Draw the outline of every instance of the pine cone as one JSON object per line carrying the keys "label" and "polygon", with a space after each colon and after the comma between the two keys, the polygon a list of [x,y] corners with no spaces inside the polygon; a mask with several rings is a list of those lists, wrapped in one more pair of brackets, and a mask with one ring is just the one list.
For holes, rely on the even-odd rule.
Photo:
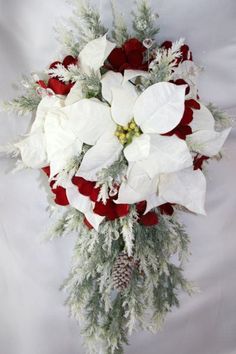
{"label": "pine cone", "polygon": [[114,265],[112,275],[114,287],[117,291],[121,292],[127,288],[131,280],[134,268],[138,267],[137,266],[137,261],[135,261],[133,257],[129,257],[127,253],[123,251],[118,256]]}

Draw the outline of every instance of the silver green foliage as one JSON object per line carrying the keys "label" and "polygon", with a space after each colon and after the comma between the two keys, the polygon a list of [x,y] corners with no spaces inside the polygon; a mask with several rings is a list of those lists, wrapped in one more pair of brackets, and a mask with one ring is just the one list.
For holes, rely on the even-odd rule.
{"label": "silver green foliage", "polygon": [[127,166],[127,161],[124,157],[122,153],[117,161],[116,161],[110,166],[106,168],[104,168],[98,173],[97,186],[98,187],[100,187],[99,200],[103,200],[103,203],[106,203],[106,201],[109,197],[109,191],[115,190],[114,189],[114,185],[119,184],[122,182],[122,178],[124,177],[127,170],[128,164]]}
{"label": "silver green foliage", "polygon": [[88,98],[95,97],[99,96],[101,92],[101,81],[100,83],[101,78],[99,73],[92,70],[89,74],[82,73],[79,66],[72,64],[65,68],[62,64],[58,64],[55,68],[52,68],[46,71],[51,77],[55,77],[59,78],[62,82],[70,82],[78,84],[84,97]]}
{"label": "silver green foliage", "polygon": [[181,56],[181,47],[184,43],[184,39],[183,38],[173,43],[171,49],[160,48],[154,49],[150,55],[154,58],[149,66],[149,72],[147,76],[141,78],[142,90],[143,90],[152,85],[159,82],[167,82],[171,80],[173,74],[173,70],[176,64],[176,60]]}
{"label": "silver green foliage", "polygon": [[[95,230],[89,230],[83,223],[83,215],[74,210],[70,210],[55,228],[56,234],[62,236],[65,230],[76,231],[78,235],[73,256],[70,275],[62,287],[68,295],[67,302],[71,315],[80,321],[89,353],[98,353],[100,349],[103,354],[124,354],[123,344],[128,344],[128,337],[134,330],[138,326],[142,328],[154,331],[159,329],[167,313],[175,306],[179,306],[178,293],[181,289],[191,294],[192,287],[185,279],[182,273],[182,264],[188,253],[188,247],[189,239],[182,226],[172,217],[165,217],[159,214],[159,225],[151,227],[141,226],[131,215],[125,218],[131,217],[135,236],[133,243],[133,258],[140,260],[140,268],[134,270],[132,279],[129,287],[120,294],[113,289],[112,270],[119,253],[125,249],[125,243],[122,235],[123,219],[118,219],[102,223],[98,234]],[[171,260],[175,256],[179,261]]]}
{"label": "silver green foliage", "polygon": [[80,49],[90,41],[104,35],[108,30],[102,25],[99,12],[97,11],[95,7],[90,5],[89,1],[77,0],[71,0],[71,2],[74,7],[74,12],[73,10],[74,16],[70,20],[73,26],[74,32],[79,39]]}
{"label": "silver green foliage", "polygon": [[147,0],[142,0],[138,2],[137,3],[137,12],[132,12],[133,18],[133,28],[135,37],[142,41],[145,39],[154,39],[156,35],[159,31],[159,27],[156,26],[156,19],[159,17],[158,14],[154,13]]}
{"label": "silver green foliage", "polygon": [[231,118],[224,112],[222,111],[217,107],[211,103],[210,102],[207,106],[208,110],[209,109],[213,116],[215,120],[215,129],[218,131],[220,131],[224,129],[232,126],[233,122]]}
{"label": "silver green foliage", "polygon": [[67,55],[71,55],[75,57],[79,56],[80,49],[79,40],[78,36],[75,35],[74,31],[70,28],[71,24],[69,21],[65,21],[65,23],[61,22],[58,23],[54,28],[56,34],[56,38],[61,45],[63,49],[63,50]]}
{"label": "silver green foliage", "polygon": [[19,115],[23,115],[34,112],[37,108],[38,105],[41,100],[41,97],[37,94],[36,89],[37,85],[32,77],[28,77],[24,76],[20,82],[20,87],[18,87],[17,85],[17,89],[21,87],[21,91],[23,91],[23,94],[18,97],[14,98],[13,100],[5,101],[1,104],[1,108],[5,111],[11,113],[16,113]]}
{"label": "silver green foliage", "polygon": [[126,40],[128,40],[129,37],[130,39],[130,34],[129,34],[127,26],[124,20],[124,16],[120,13],[117,12],[116,6],[114,1],[112,1],[111,6],[112,4],[113,20],[113,24],[112,37],[115,41],[118,47],[121,47]]}

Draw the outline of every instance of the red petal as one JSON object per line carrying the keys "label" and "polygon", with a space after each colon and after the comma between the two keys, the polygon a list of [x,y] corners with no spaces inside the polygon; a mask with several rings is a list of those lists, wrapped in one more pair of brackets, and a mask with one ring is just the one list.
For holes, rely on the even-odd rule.
{"label": "red petal", "polygon": [[68,69],[68,66],[72,64],[76,65],[78,61],[78,59],[70,55],[68,56],[66,56],[63,61],[62,63],[66,69],[67,67]]}
{"label": "red petal", "polygon": [[79,187],[85,182],[87,181],[84,179],[84,178],[76,176],[73,176],[72,181],[72,183],[78,187]]}
{"label": "red petal", "polygon": [[125,63],[119,68],[119,72],[123,74],[125,70],[133,69],[132,68],[132,67],[129,63]]}
{"label": "red petal", "polygon": [[181,47],[182,59],[182,61],[189,60],[190,60],[191,56],[191,54],[189,50],[189,46],[185,44]]}
{"label": "red petal", "polygon": [[39,86],[40,84],[40,87],[44,88],[42,89],[47,89],[47,87],[48,87],[44,81],[40,80],[36,82]]}
{"label": "red petal", "polygon": [[52,89],[53,90],[55,94],[66,95],[68,94],[73,86],[73,84],[69,83],[70,84],[66,84],[60,81],[56,78],[50,78],[48,82],[48,88]]}
{"label": "red petal", "polygon": [[147,214],[140,216],[139,221],[139,223],[144,225],[147,226],[153,226],[157,224],[158,224],[158,217],[156,213],[154,212],[148,212]]}
{"label": "red petal", "polygon": [[166,41],[162,43],[161,46],[162,48],[169,49],[172,47],[172,42],[170,41]]}
{"label": "red petal", "polygon": [[195,100],[194,99],[190,99],[185,101],[186,106],[187,106],[194,109],[199,110],[201,107],[199,103]]}
{"label": "red petal", "polygon": [[135,38],[131,38],[124,43],[123,47],[126,54],[129,55],[131,52],[136,51],[140,53],[142,53],[146,51],[146,49],[143,44],[139,40]]}
{"label": "red petal", "polygon": [[94,210],[93,208],[94,213],[98,214],[98,215],[107,217],[109,220],[113,220],[117,218],[116,209],[115,211],[116,206],[114,202],[110,199],[108,199],[106,203],[107,204],[103,204],[103,202],[101,201],[95,203],[95,205]]}
{"label": "red petal", "polygon": [[130,206],[129,204],[116,204],[115,210],[118,217],[122,217],[126,216],[129,212]]}
{"label": "red petal", "polygon": [[90,195],[90,200],[94,202],[97,202],[98,197],[100,190],[100,188],[93,188],[93,189]]}
{"label": "red petal", "polygon": [[82,186],[79,186],[79,191],[82,195],[86,196],[90,196],[92,193],[94,189],[95,183],[90,181],[85,181],[85,182],[80,185]]}
{"label": "red petal", "polygon": [[127,62],[126,56],[122,48],[114,48],[108,57],[108,60],[115,70],[119,71],[121,66],[125,63]]}
{"label": "red petal", "polygon": [[174,210],[171,204],[170,203],[166,203],[160,206],[159,207],[161,214],[165,214],[171,216],[174,212]]}
{"label": "red petal", "polygon": [[59,186],[58,186],[54,189],[53,187],[52,191],[55,195],[56,196],[54,201],[55,201],[56,204],[63,206],[69,205],[69,202],[66,195],[66,191],[63,187]]}
{"label": "red petal", "polygon": [[88,196],[88,197],[94,192],[94,188],[96,183],[91,181],[88,181],[81,177],[74,176],[72,179],[72,183],[78,187],[80,193],[84,195],[84,196]]}
{"label": "red petal", "polygon": [[45,174],[49,177],[50,175],[50,166],[45,166],[47,167],[43,167],[42,169]]}
{"label": "red petal", "polygon": [[59,61],[56,61],[52,63],[49,68],[51,69],[55,69],[56,68],[58,64],[63,64]]}
{"label": "red petal", "polygon": [[180,124],[183,125],[188,125],[193,119],[193,112],[191,108],[185,105],[185,109],[184,114],[181,120]]}
{"label": "red petal", "polygon": [[89,222],[85,216],[83,221],[86,226],[87,226],[89,230],[93,229],[93,227]]}
{"label": "red petal", "polygon": [[193,162],[194,168],[194,170],[201,169],[202,169],[203,162],[209,159],[209,157],[202,155],[204,156],[200,156],[198,155],[196,156],[195,157]]}
{"label": "red petal", "polygon": [[141,64],[142,66],[143,60],[143,54],[141,52],[137,51],[133,51],[128,54],[127,53],[128,63],[129,63],[131,67],[136,68],[138,68]]}
{"label": "red petal", "polygon": [[139,215],[140,213],[141,215],[145,212],[147,204],[146,201],[142,201],[136,204],[136,209]]}
{"label": "red petal", "polygon": [[186,125],[180,125],[175,129],[174,134],[178,136],[180,139],[185,140],[187,135],[188,135],[192,134],[192,130],[190,126]]}

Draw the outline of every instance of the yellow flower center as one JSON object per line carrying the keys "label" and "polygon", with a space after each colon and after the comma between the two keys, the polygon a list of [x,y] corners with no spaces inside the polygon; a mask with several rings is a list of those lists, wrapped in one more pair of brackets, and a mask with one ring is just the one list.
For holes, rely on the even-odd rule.
{"label": "yellow flower center", "polygon": [[125,126],[117,125],[117,128],[115,134],[119,140],[122,145],[127,145],[131,143],[134,137],[137,137],[141,135],[142,133],[141,129],[139,127],[134,120],[133,118],[128,124],[129,125]]}

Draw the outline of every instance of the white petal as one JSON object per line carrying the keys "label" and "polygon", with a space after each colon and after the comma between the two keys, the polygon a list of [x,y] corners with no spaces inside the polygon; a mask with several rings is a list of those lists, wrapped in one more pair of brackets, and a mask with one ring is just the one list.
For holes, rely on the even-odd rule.
{"label": "white petal", "polygon": [[157,195],[157,193],[155,193],[151,195],[146,199],[147,204],[146,209],[144,214],[148,213],[148,212],[154,208],[163,204],[167,202],[164,199]]}
{"label": "white petal", "polygon": [[83,99],[75,103],[62,109],[69,119],[71,129],[78,138],[85,143],[90,145],[94,145],[97,141],[104,133],[104,130],[111,135],[115,133],[116,128],[116,124],[112,120],[110,112],[110,107],[103,103],[98,100],[90,99]]}
{"label": "white petal", "polygon": [[44,167],[48,164],[47,157],[45,143],[45,138],[43,133],[39,130],[36,132],[31,134],[27,137],[21,141],[15,144],[14,144],[20,151],[22,160],[27,167],[34,168],[39,168]]}
{"label": "white petal", "polygon": [[204,205],[205,201],[206,185],[206,180],[204,174],[199,170],[193,171],[192,168],[189,168],[184,170],[169,174],[165,174],[161,175],[159,185],[159,196],[168,202],[172,203],[176,203],[181,205],[193,212],[205,215]]}
{"label": "white petal", "polygon": [[67,106],[79,101],[80,100],[84,97],[81,86],[81,84],[80,82],[76,82],[70,91],[65,100],[65,105]]}
{"label": "white petal", "polygon": [[191,127],[193,132],[201,130],[214,130],[215,122],[215,120],[212,114],[206,106],[204,106],[201,102],[201,109],[199,110],[193,110],[193,119],[191,123],[189,124]]}
{"label": "white petal", "polygon": [[139,70],[125,70],[124,73],[124,82],[126,82],[135,78],[139,76],[146,77],[150,74],[149,73],[145,71]]}
{"label": "white petal", "polygon": [[114,48],[115,48],[116,44],[111,42],[106,39],[106,34],[102,37],[100,37],[93,40],[88,43],[82,50],[79,55],[79,64],[82,71],[89,74],[92,70],[97,71],[104,63],[104,62]]}
{"label": "white petal", "polygon": [[126,158],[129,162],[133,161],[137,161],[145,159],[149,156],[150,150],[150,136],[147,134],[142,134],[142,135],[133,139],[132,143],[127,146],[124,150],[124,154]]}
{"label": "white petal", "polygon": [[133,108],[136,101],[138,97],[138,95],[136,91],[135,86],[128,82],[126,82],[124,86],[120,88],[116,87],[112,87],[112,98],[111,107],[112,117],[116,123],[123,126],[127,125],[134,115],[133,114]]}
{"label": "white petal", "polygon": [[86,212],[85,215],[86,218],[89,222],[94,228],[97,231],[99,231],[99,226],[104,219],[106,217],[101,216],[97,214],[96,215],[93,211],[91,212]]}
{"label": "white petal", "polygon": [[77,187],[73,185],[73,186],[70,187],[66,189],[66,194],[69,202],[71,206],[83,213],[91,225],[98,231],[98,227],[103,220],[105,218],[101,216],[94,213],[93,210],[94,203],[91,202],[90,198],[85,196],[80,193],[79,192]]}
{"label": "white petal", "polygon": [[66,168],[66,167],[74,157],[79,156],[81,152],[83,143],[77,139],[75,139],[73,143],[67,147],[63,149],[60,150],[50,157],[50,177],[54,176]]}
{"label": "white petal", "polygon": [[103,135],[93,147],[88,150],[83,159],[79,169],[77,175],[91,181],[97,181],[97,173],[103,169],[108,167],[119,158],[119,156],[123,148],[118,139],[113,135]]}
{"label": "white petal", "polygon": [[69,202],[71,206],[83,213],[91,212],[92,210],[92,203],[89,197],[87,197],[83,195],[79,192],[77,187],[74,185],[66,189],[66,194]]}
{"label": "white petal", "polygon": [[102,78],[101,80],[102,88],[102,95],[105,100],[110,103],[111,103],[112,99],[112,88],[118,88],[122,87],[123,77],[121,73],[117,73],[112,71],[108,71]]}
{"label": "white petal", "polygon": [[197,152],[203,155],[211,157],[219,153],[219,152],[223,146],[231,130],[231,128],[229,128],[222,131],[223,132],[218,132],[211,130],[201,130],[196,132],[192,134],[187,137],[187,141],[193,151]]}
{"label": "white petal", "polygon": [[51,176],[54,176],[64,168],[65,168],[72,158],[80,154],[82,147],[82,141],[76,136],[69,123],[68,117],[65,115],[61,109],[56,109],[58,110],[50,111],[48,114],[45,121],[45,130],[46,146],[48,157],[50,163],[51,169]]}
{"label": "white petal", "polygon": [[47,96],[43,98],[42,99],[39,104],[36,112],[36,116],[31,128],[31,132],[34,132],[39,129],[43,129],[45,118],[48,112],[52,109],[58,107],[63,107],[64,105],[64,99],[55,95],[53,96]]}
{"label": "white petal", "polygon": [[199,75],[202,70],[201,67],[197,66],[194,62],[189,60],[185,60],[185,61],[181,63],[174,69],[173,76],[173,80],[182,79],[187,82],[190,88],[190,92],[188,95],[188,97],[196,98],[197,96],[197,84]]}
{"label": "white petal", "polygon": [[150,152],[149,156],[145,159],[139,162],[142,167],[148,174],[152,178],[156,175],[161,173],[165,173],[174,172],[188,167],[192,165],[192,157],[190,153],[187,145],[185,141],[178,138],[174,136],[162,136],[155,134],[150,134]]}
{"label": "white petal", "polygon": [[116,203],[126,203],[131,204],[139,202],[147,199],[151,195],[157,192],[157,186],[158,178],[151,179],[148,175],[145,170],[140,167],[139,163],[132,163],[128,173],[127,180],[121,184],[119,191],[118,200],[117,198]]}
{"label": "white petal", "polygon": [[186,85],[177,86],[171,83],[164,82],[160,82],[151,86],[144,91],[139,97],[136,102],[134,108],[134,117],[136,122],[141,128],[144,133],[157,133],[162,134],[170,131],[176,127],[180,121],[182,119],[185,107],[184,105],[185,99],[185,93]]}

